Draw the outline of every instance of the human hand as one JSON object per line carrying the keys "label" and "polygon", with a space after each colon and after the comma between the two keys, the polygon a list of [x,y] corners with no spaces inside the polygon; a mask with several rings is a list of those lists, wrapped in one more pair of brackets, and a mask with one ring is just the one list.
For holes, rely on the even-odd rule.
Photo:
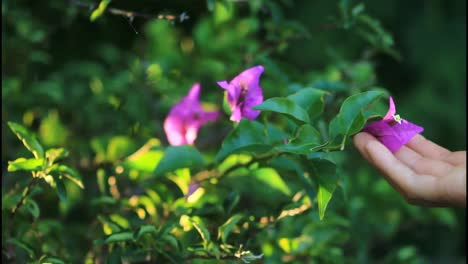
{"label": "human hand", "polygon": [[466,207],[466,151],[462,151],[452,152],[438,145],[418,134],[393,154],[373,136],[364,132],[355,135],[353,139],[355,146],[365,158],[380,171],[394,188],[411,204],[431,206],[455,206]]}

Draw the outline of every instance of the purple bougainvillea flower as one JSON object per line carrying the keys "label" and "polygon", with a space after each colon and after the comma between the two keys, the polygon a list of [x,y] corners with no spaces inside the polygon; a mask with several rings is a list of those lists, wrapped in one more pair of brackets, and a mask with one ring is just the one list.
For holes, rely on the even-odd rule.
{"label": "purple bougainvillea flower", "polygon": [[196,82],[185,97],[180,100],[177,104],[173,106],[164,122],[164,129],[169,143],[174,146],[187,144],[192,145],[197,137],[198,131],[201,126],[210,121],[215,121],[220,115],[219,111],[206,112],[202,109],[199,98],[200,94],[200,84]]}
{"label": "purple bougainvillea flower", "polygon": [[263,92],[259,82],[260,75],[264,72],[264,67],[260,65],[248,69],[242,72],[234,78],[231,82],[223,81],[218,82],[219,86],[227,91],[227,98],[231,111],[232,111],[230,119],[231,121],[238,122],[244,117],[253,120],[260,114],[260,110],[254,110],[251,108],[263,102]]}
{"label": "purple bougainvillea flower", "polygon": [[407,121],[396,114],[396,109],[392,97],[390,97],[389,102],[389,109],[387,113],[382,120],[369,124],[364,127],[363,131],[371,134],[374,136],[392,152],[395,152],[408,142],[417,134],[423,132],[424,128]]}

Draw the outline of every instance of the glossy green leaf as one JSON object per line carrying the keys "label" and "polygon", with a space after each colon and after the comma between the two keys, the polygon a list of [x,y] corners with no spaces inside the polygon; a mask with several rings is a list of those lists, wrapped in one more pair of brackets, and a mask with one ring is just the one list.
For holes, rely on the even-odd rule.
{"label": "glossy green leaf", "polygon": [[255,121],[249,120],[244,118],[240,122],[226,137],[223,142],[220,150],[217,154],[216,159],[218,162],[222,160],[231,154],[244,151],[253,154],[260,154],[268,152],[272,147],[267,144],[268,140],[265,128],[262,124]]}
{"label": "glossy green leaf", "polygon": [[340,135],[344,137],[350,136],[354,133],[358,132],[365,124],[365,120],[363,116],[363,113],[369,105],[376,101],[379,97],[383,95],[383,92],[379,91],[370,91],[350,96],[344,101],[337,116],[330,122],[329,129],[330,140],[336,139],[335,138]]}
{"label": "glossy green leaf", "polygon": [[168,172],[171,172],[183,168],[194,168],[198,167],[203,166],[204,162],[203,158],[201,154],[195,147],[188,145],[183,145],[181,146],[169,146],[164,153],[154,172],[155,176],[160,176]]}
{"label": "glossy green leaf", "polygon": [[264,111],[269,111],[284,114],[287,116],[292,118],[297,121],[301,122],[306,123],[310,122],[310,118],[307,112],[290,98],[278,97],[272,98],[266,100],[262,103],[252,108],[254,109]]}
{"label": "glossy green leaf", "polygon": [[219,227],[218,232],[218,238],[221,238],[221,241],[225,244],[229,235],[232,231],[234,227],[244,216],[240,214],[236,214],[229,218],[223,225]]}
{"label": "glossy green leaf", "polygon": [[30,171],[37,171],[42,170],[44,164],[44,160],[42,158],[38,159],[33,159],[19,158],[11,162],[10,160],[8,163],[8,171],[17,171],[21,170]]}
{"label": "glossy green leaf", "polygon": [[82,189],[84,189],[84,185],[83,185],[81,177],[78,172],[71,168],[65,165],[61,164],[55,164],[57,165],[53,165],[50,170],[50,173],[57,173],[64,176],[76,184]]}
{"label": "glossy green leaf", "polygon": [[303,88],[297,92],[287,97],[293,101],[299,106],[307,111],[310,117],[311,118],[315,118],[323,112],[324,106],[324,97],[327,93],[326,91],[314,88]]}
{"label": "glossy green leaf", "polygon": [[26,148],[33,153],[34,157],[37,158],[43,158],[44,156],[44,152],[43,148],[39,142],[36,138],[37,137],[26,129],[26,128],[19,124],[12,122],[8,122],[8,124],[10,128],[17,136],[23,143]]}
{"label": "glossy green leaf", "polygon": [[322,141],[320,134],[315,128],[308,124],[303,124],[298,130],[296,137],[286,144],[280,145],[274,148],[280,151],[292,153],[297,154],[305,154],[316,151],[320,147],[326,145]]}
{"label": "glossy green leaf", "polygon": [[318,182],[318,186],[317,199],[320,219],[322,220],[325,214],[326,209],[332,197],[333,193],[337,186],[338,176],[336,172],[336,164],[328,160],[324,159],[312,159],[310,165],[311,171],[316,178]]}

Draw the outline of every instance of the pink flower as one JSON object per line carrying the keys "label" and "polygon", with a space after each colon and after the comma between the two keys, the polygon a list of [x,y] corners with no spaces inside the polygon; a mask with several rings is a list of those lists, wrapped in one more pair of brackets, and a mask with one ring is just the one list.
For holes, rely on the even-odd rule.
{"label": "pink flower", "polygon": [[396,109],[392,97],[390,97],[389,102],[389,109],[387,113],[383,119],[377,122],[369,124],[364,127],[363,131],[371,134],[374,136],[392,152],[395,152],[412,139],[415,135],[420,133],[424,131],[424,128],[409,122],[407,120],[400,118],[400,116],[396,114]]}
{"label": "pink flower", "polygon": [[198,131],[201,126],[210,121],[214,121],[219,118],[220,114],[218,111],[206,112],[202,109],[199,98],[200,94],[200,83],[195,83],[186,96],[180,100],[177,104],[173,106],[164,122],[164,129],[168,140],[170,144],[175,146],[187,144],[193,145],[197,137]]}
{"label": "pink flower", "polygon": [[248,69],[242,72],[234,78],[231,82],[223,81],[218,82],[219,86],[227,91],[227,99],[232,113],[230,119],[231,121],[238,122],[244,117],[253,120],[260,114],[260,110],[254,110],[251,108],[263,102],[263,91],[259,84],[259,79],[264,70],[263,66],[259,65]]}

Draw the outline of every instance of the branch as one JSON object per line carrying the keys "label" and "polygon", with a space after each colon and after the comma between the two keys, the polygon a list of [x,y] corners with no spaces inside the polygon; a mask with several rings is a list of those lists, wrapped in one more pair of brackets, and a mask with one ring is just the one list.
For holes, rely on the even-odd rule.
{"label": "branch", "polygon": [[187,261],[195,259],[211,259],[216,260],[214,259],[231,260],[238,260],[239,258],[233,255],[223,255],[218,258],[216,256],[212,255],[190,255],[183,258]]}
{"label": "branch", "polygon": [[[106,12],[115,15],[123,16],[128,18],[131,20],[135,17],[141,17],[149,20],[153,19],[160,20],[176,21],[178,18],[180,23],[190,18],[185,12],[181,13],[180,15],[160,14],[156,16],[154,15],[143,13],[133,11],[129,11],[110,7],[107,7],[104,12]],[[76,0],[70,0],[72,4],[76,5],[77,6],[91,10],[95,9],[95,4],[87,3],[82,1]]]}
{"label": "branch", "polygon": [[18,209],[23,205],[25,200],[31,191],[33,186],[39,178],[38,177],[34,177],[29,183],[28,185],[23,192],[23,195],[20,200],[15,206],[12,210],[12,215],[11,213],[10,217],[12,221]]}

